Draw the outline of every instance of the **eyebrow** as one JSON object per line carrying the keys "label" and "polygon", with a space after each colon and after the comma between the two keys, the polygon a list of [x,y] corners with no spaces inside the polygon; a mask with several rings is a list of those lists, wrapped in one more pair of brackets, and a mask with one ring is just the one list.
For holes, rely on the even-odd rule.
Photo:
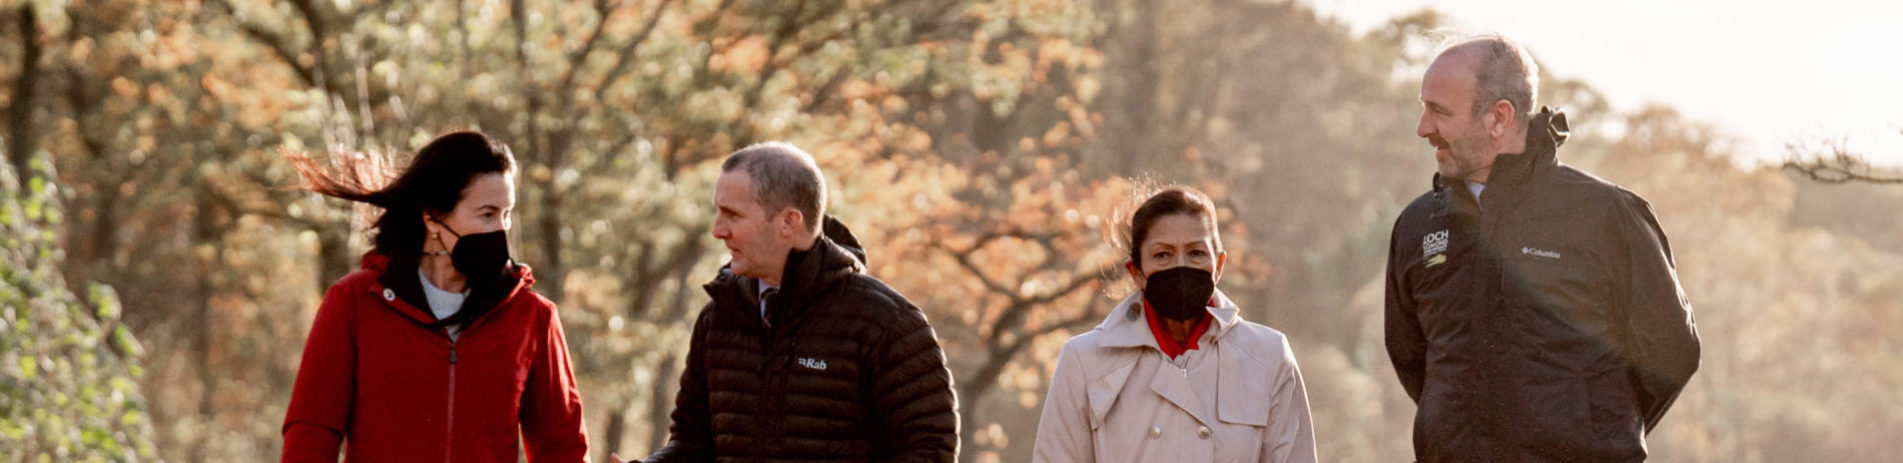
{"label": "eyebrow", "polygon": [[1180,248],[1188,248],[1200,246],[1205,248],[1210,247],[1207,239],[1202,239],[1197,241],[1181,243],[1180,245],[1171,243],[1157,242],[1151,244],[1147,249],[1155,250],[1160,247],[1167,247],[1171,249]]}

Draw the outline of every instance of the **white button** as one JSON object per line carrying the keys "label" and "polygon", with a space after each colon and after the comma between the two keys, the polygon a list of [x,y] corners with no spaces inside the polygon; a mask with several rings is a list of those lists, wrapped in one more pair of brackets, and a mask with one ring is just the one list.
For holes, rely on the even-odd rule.
{"label": "white button", "polygon": [[1153,426],[1149,432],[1149,436],[1153,439],[1160,438],[1161,432],[1160,427]]}
{"label": "white button", "polygon": [[382,296],[388,301],[394,301],[395,297],[394,292],[390,289],[385,288],[382,292]]}
{"label": "white button", "polygon": [[1205,440],[1209,439],[1211,432],[1209,428],[1205,426],[1198,428],[1198,434],[1199,438]]}

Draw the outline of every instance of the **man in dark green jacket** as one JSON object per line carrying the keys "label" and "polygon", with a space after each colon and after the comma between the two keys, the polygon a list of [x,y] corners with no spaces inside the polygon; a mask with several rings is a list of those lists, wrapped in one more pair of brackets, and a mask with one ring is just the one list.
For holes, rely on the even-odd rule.
{"label": "man in dark green jacket", "polygon": [[1644,435],[1655,427],[1697,368],[1700,349],[1691,309],[1678,282],[1669,245],[1647,202],[1640,196],[1556,161],[1556,150],[1569,134],[1564,114],[1545,108],[1533,113],[1538,68],[1521,47],[1497,35],[1462,40],[1444,49],[1428,69],[1420,89],[1423,112],[1416,133],[1435,147],[1438,170],[1431,189],[1406,207],[1394,226],[1388,263],[1385,323],[1387,348],[1402,385],[1418,405],[1413,442],[1420,461],[1642,461],[1647,457]]}
{"label": "man in dark green jacket", "polygon": [[666,445],[647,458],[648,463],[707,462],[841,461],[947,463],[954,461],[958,444],[956,403],[944,354],[923,313],[895,290],[865,273],[865,251],[843,224],[825,215],[825,183],[811,157],[790,144],[764,143],[737,151],[724,162],[713,199],[718,213],[711,233],[725,243],[733,259],[705,289],[712,298],[695,322]]}

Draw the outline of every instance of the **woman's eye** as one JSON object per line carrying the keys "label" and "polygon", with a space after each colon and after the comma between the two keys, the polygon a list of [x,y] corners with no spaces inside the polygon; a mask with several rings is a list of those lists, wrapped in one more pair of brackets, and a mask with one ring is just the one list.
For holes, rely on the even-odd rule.
{"label": "woman's eye", "polygon": [[1190,250],[1190,255],[1194,257],[1202,257],[1208,254],[1206,251],[1200,250]]}
{"label": "woman's eye", "polygon": [[1158,252],[1152,254],[1152,257],[1158,259],[1163,259],[1169,257],[1169,254],[1166,252]]}

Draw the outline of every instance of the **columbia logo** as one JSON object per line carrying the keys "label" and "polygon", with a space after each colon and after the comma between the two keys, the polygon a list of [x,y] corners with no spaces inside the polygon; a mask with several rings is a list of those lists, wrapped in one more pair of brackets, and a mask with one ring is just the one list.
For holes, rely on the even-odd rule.
{"label": "columbia logo", "polygon": [[1442,230],[1425,235],[1422,240],[1423,256],[1425,257],[1444,252],[1448,246],[1448,231]]}
{"label": "columbia logo", "polygon": [[799,358],[798,363],[802,366],[816,370],[827,370],[827,364],[824,360],[820,360],[811,358]]}
{"label": "columbia logo", "polygon": [[1530,247],[1523,247],[1522,254],[1552,259],[1561,259],[1561,254],[1555,251],[1544,250]]}

